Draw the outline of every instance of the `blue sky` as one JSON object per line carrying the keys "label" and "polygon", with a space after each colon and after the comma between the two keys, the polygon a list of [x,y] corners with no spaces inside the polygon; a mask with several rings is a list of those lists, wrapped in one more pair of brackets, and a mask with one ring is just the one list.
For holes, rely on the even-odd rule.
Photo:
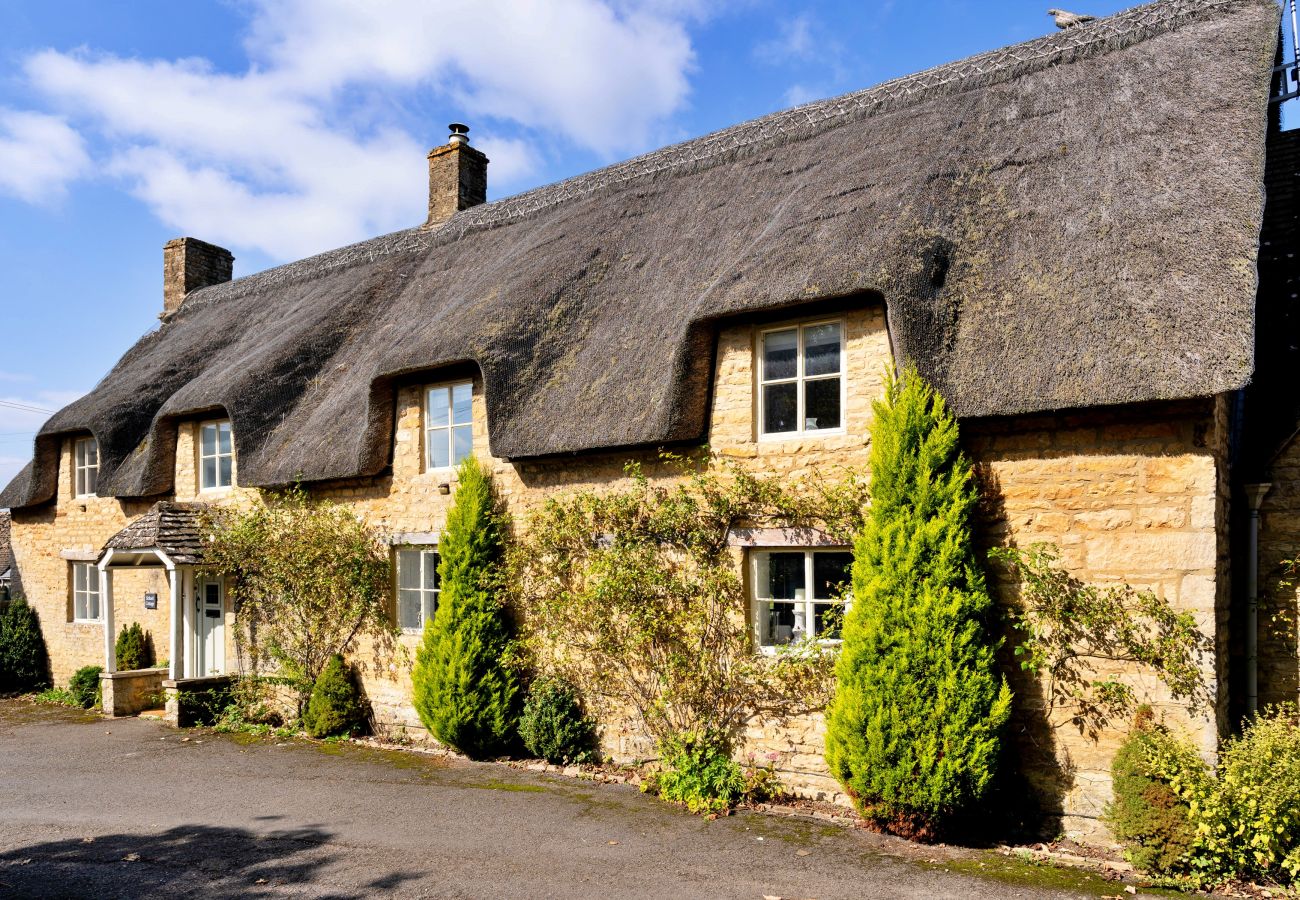
{"label": "blue sky", "polygon": [[[1042,2],[852,0],[801,3],[754,0],[234,0],[219,2],[63,0],[53,3],[0,1],[0,486],[29,459],[33,433],[47,414],[14,408],[56,409],[91,388],[138,337],[155,326],[161,303],[161,247],[168,238],[190,234],[233,250],[237,276],[423,221],[426,150],[446,139],[446,122],[468,122],[473,142],[491,156],[489,199],[495,199],[811,99],[831,96],[1055,30]],[[1092,0],[1076,10],[1104,16],[1130,4]]]}

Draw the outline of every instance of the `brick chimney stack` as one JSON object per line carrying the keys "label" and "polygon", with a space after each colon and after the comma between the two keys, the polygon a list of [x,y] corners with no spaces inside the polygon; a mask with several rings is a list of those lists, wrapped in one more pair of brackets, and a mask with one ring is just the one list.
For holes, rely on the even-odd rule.
{"label": "brick chimney stack", "polygon": [[164,309],[160,317],[165,321],[177,311],[188,293],[200,288],[230,281],[232,277],[234,257],[229,251],[221,247],[190,237],[183,237],[168,241],[164,247]]}
{"label": "brick chimney stack", "polygon": [[485,202],[488,158],[481,152],[469,146],[468,127],[458,123],[449,125],[450,135],[447,144],[432,149],[428,155],[429,169],[429,198],[427,228],[443,224],[457,212]]}

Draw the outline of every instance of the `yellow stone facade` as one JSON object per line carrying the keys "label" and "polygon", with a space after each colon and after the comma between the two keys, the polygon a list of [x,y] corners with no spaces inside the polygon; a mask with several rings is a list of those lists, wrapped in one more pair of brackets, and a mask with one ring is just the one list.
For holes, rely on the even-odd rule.
{"label": "yellow stone facade", "polygon": [[[966,424],[965,441],[985,480],[984,533],[990,543],[1052,541],[1061,547],[1065,563],[1080,579],[1148,587],[1198,615],[1208,634],[1225,635],[1226,565],[1223,403]],[[830,478],[843,466],[865,471],[870,443],[871,403],[882,394],[885,373],[892,360],[884,307],[869,303],[826,315],[726,325],[718,332],[708,444],[714,451],[756,471],[795,476],[817,472]],[[70,440],[63,447],[57,503],[13,513],[14,554],[28,595],[41,614],[58,683],[80,666],[103,662],[103,626],[71,622],[68,556],[92,559],[111,536],[148,509],[152,502],[72,497]],[[757,432],[756,348],[761,331],[783,323],[841,321],[845,338],[846,400],[842,433],[762,440]],[[391,470],[381,476],[314,486],[312,493],[347,505],[396,545],[433,543],[443,528],[454,491],[452,471],[425,471],[422,420],[423,389],[443,378],[398,387]],[[559,460],[511,461],[491,457],[485,402],[477,375],[473,379],[473,445],[476,456],[489,462],[506,507],[516,518],[558,491],[624,485],[623,464],[637,458],[652,477],[668,477],[651,450],[596,454]],[[1055,727],[1047,747],[1021,722],[1021,736],[1036,748],[1025,758],[1040,789],[1057,797],[1068,826],[1081,833],[1097,830],[1096,816],[1109,795],[1108,766],[1122,731],[1095,742]],[[823,762],[823,717],[814,714],[794,721],[752,723],[741,753],[775,754],[784,782],[812,796],[844,801]],[[364,685],[381,727],[418,737],[422,730],[410,702],[410,669],[418,634],[398,638],[404,651],[382,672],[363,666]],[[118,574],[114,589],[117,624],[138,621],[153,634],[160,659],[168,654],[166,584],[162,570]],[[244,503],[253,493],[238,487],[218,493],[198,491],[194,421],[178,425],[175,500]],[[647,755],[648,741],[616,716],[605,724],[606,749],[622,758]],[[1215,715],[1192,716],[1156,693],[1154,698],[1169,718],[1190,727],[1208,754],[1218,726]],[[159,610],[144,612],[141,597],[146,590],[160,593]],[[233,643],[227,642],[227,662],[236,660]]]}

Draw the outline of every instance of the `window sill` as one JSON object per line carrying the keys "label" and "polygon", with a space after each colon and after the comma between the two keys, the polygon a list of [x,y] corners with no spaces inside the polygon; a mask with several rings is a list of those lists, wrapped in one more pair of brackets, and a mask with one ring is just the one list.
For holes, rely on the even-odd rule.
{"label": "window sill", "polygon": [[218,497],[228,495],[234,492],[236,485],[228,486],[200,488],[198,492],[199,496],[212,497]]}
{"label": "window sill", "polygon": [[848,433],[844,427],[834,429],[820,429],[795,432],[788,432],[764,434],[759,435],[757,439],[758,443],[778,443],[802,440],[813,440],[821,438],[842,437]]}
{"label": "window sill", "polygon": [[91,620],[87,619],[75,619],[70,623],[74,625],[103,626],[104,624],[104,620],[102,619]]}
{"label": "window sill", "polygon": [[[772,657],[776,657],[789,648],[800,646],[796,644],[785,644],[783,645],[759,645],[758,650],[761,655]],[[810,646],[815,646],[823,652],[829,652],[837,650],[843,643],[842,639],[832,639],[816,641]]]}

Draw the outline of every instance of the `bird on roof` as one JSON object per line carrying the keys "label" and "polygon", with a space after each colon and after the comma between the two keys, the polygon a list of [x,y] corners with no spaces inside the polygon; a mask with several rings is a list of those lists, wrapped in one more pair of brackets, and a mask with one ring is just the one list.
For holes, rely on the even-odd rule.
{"label": "bird on roof", "polygon": [[1058,9],[1049,9],[1048,14],[1053,16],[1056,26],[1061,29],[1064,29],[1096,20],[1096,16],[1078,14]]}

